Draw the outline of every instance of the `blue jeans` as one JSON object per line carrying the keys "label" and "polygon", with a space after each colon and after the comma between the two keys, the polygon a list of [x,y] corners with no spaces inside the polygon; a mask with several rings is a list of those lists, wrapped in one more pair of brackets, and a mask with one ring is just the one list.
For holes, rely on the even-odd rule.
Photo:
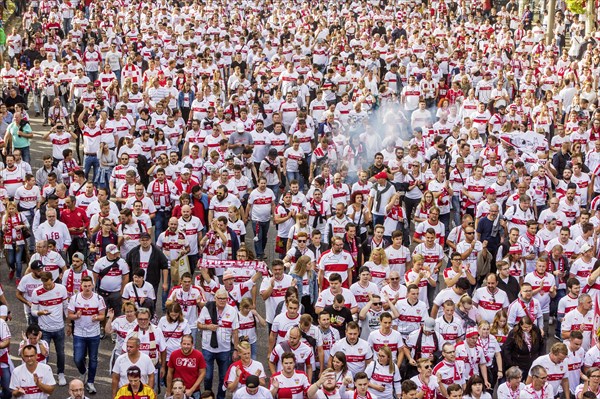
{"label": "blue jeans", "polygon": [[170,217],[170,212],[163,210],[158,210],[156,213],[154,220],[155,234],[155,242],[156,240],[160,234],[165,231],[168,225],[168,221]]}
{"label": "blue jeans", "polygon": [[9,366],[1,369],[1,378],[0,383],[2,388],[2,392],[0,396],[1,399],[8,399],[12,398],[12,391],[10,388],[10,384],[11,374]]}
{"label": "blue jeans", "polygon": [[[84,160],[84,170],[85,178],[89,180],[95,181],[96,178],[99,170],[100,165],[97,156],[93,155],[85,155]],[[91,179],[89,179],[89,173],[92,168],[93,166],[93,174]]]}
{"label": "blue jeans", "polygon": [[94,383],[98,364],[98,353],[100,342],[100,335],[93,337],[80,337],[73,334],[73,340],[74,362],[80,374],[84,374],[86,371],[85,359],[87,354],[89,361],[87,371],[88,371],[87,380],[83,382]]}
{"label": "blue jeans", "polygon": [[[288,171],[286,172],[287,182],[287,186],[289,187],[291,181],[294,180],[296,180],[300,183],[298,184],[302,183],[301,180],[301,176],[300,172],[292,172]],[[303,187],[301,184],[299,187],[300,191],[304,190],[303,189]]]}
{"label": "blue jeans", "polygon": [[264,256],[264,251],[266,247],[268,239],[268,233],[270,222],[262,222],[252,221],[252,227],[254,235],[258,237],[258,240],[255,240],[254,243],[255,252],[258,257]]}
{"label": "blue jeans", "polygon": [[164,290],[162,293],[162,310],[164,314],[166,311],[166,302],[168,298],[168,295],[171,289],[171,274],[169,269],[168,278],[168,287],[166,293]]}
{"label": "blue jeans", "polygon": [[13,148],[16,150],[20,150],[22,155],[22,160],[28,163],[30,163],[31,159],[30,150],[30,146],[26,146],[26,147],[17,148]]}
{"label": "blue jeans", "polygon": [[57,366],[58,374],[64,373],[65,367],[65,353],[64,349],[65,337],[65,329],[50,332],[42,330],[42,339],[46,341],[49,346],[52,340],[54,342],[54,346],[57,356]]}
{"label": "blue jeans", "polygon": [[25,250],[25,245],[23,244],[21,245],[17,245],[17,249],[7,249],[7,261],[9,268],[16,271],[16,279],[20,279],[22,275],[22,257]]}
{"label": "blue jeans", "polygon": [[204,349],[203,348],[202,352],[206,362],[206,375],[204,383],[204,390],[212,390],[213,383],[214,361],[217,362],[219,378],[217,399],[225,399],[225,392],[223,389],[224,378],[227,370],[231,363],[231,353],[230,351],[214,353]]}
{"label": "blue jeans", "polygon": [[460,197],[457,195],[453,196],[452,195],[451,204],[451,205],[453,213],[453,219],[455,226],[457,226],[461,225],[461,210]]}
{"label": "blue jeans", "polygon": [[256,341],[255,343],[251,344],[251,357],[253,360],[257,360],[258,345]]}
{"label": "blue jeans", "polygon": [[557,311],[558,309],[558,304],[561,298],[562,298],[567,295],[566,289],[558,289],[555,298],[552,298],[550,306],[550,315],[556,318],[555,327],[555,334],[560,337],[561,335],[561,324],[562,324],[558,319]]}

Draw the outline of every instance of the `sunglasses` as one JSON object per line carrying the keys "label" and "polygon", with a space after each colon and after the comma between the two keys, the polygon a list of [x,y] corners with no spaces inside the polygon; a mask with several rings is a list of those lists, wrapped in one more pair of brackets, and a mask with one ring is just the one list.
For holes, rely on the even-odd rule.
{"label": "sunglasses", "polygon": [[383,304],[380,302],[376,302],[378,303],[372,303],[373,306],[379,306]]}
{"label": "sunglasses", "polygon": [[390,278],[391,281],[395,281],[399,280],[399,278]]}
{"label": "sunglasses", "polygon": [[308,241],[306,240],[298,240],[298,243],[305,243]]}

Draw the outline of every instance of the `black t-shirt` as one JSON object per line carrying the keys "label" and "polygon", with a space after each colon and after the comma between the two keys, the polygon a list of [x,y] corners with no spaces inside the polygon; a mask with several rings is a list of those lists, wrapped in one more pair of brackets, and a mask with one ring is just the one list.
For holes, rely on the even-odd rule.
{"label": "black t-shirt", "polygon": [[346,325],[353,320],[352,314],[350,308],[344,307],[338,311],[334,309],[335,308],[331,305],[324,308],[331,316],[331,327],[336,329],[340,334],[340,338],[344,338],[345,336]]}

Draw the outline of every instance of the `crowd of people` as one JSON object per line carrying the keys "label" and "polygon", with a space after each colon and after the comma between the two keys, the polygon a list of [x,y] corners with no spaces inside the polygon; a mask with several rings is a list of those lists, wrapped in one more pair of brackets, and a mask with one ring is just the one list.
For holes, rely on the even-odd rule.
{"label": "crowd of people", "polygon": [[[534,15],[535,5],[447,0],[386,1],[125,1],[35,0],[22,10],[22,24],[7,35],[0,77],[3,98],[0,107],[0,207],[2,246],[16,300],[0,294],[0,398],[42,399],[55,396],[55,387],[68,385],[71,399],[97,394],[96,375],[109,376],[113,398],[234,399],[511,399],[600,398],[600,239],[600,115],[598,93],[600,70],[600,34],[585,32],[584,18],[558,2],[556,16]],[[11,350],[11,323],[21,304],[28,324],[17,351]],[[97,364],[102,339],[115,343],[109,365]],[[71,347],[79,377],[67,382],[65,347]],[[31,147],[44,141],[52,148],[34,169]],[[32,129],[32,118],[43,118],[44,131]],[[10,357],[19,355],[23,363],[14,365]]]}

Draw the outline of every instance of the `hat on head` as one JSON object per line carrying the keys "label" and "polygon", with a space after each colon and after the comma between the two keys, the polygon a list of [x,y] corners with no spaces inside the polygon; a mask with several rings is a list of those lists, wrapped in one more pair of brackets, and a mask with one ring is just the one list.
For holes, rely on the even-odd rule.
{"label": "hat on head", "polygon": [[76,258],[80,260],[84,261],[85,259],[84,255],[80,252],[75,252],[72,256],[72,258]]}
{"label": "hat on head", "polygon": [[231,272],[225,272],[223,276],[223,280],[231,279],[235,278],[234,274]]}
{"label": "hat on head", "polygon": [[139,238],[142,239],[151,239],[151,235],[147,232],[143,232],[141,233]]}
{"label": "hat on head", "polygon": [[251,375],[247,377],[246,382],[246,387],[252,389],[257,388],[259,385],[260,384],[259,377],[255,375]]}
{"label": "hat on head", "polygon": [[581,249],[580,253],[584,253],[592,249],[592,248],[588,243],[584,243],[581,247]]}
{"label": "hat on head", "polygon": [[486,195],[493,194],[497,194],[496,190],[495,189],[490,187],[491,188],[487,188],[485,192]]}
{"label": "hat on head", "polygon": [[374,176],[376,179],[387,179],[388,177],[386,172],[384,171],[382,171],[378,173]]}
{"label": "hat on head", "polygon": [[479,334],[478,329],[477,331],[476,327],[468,327],[466,331],[466,338],[471,338],[475,336],[478,336]]}
{"label": "hat on head", "polygon": [[106,252],[107,254],[111,254],[113,255],[119,253],[119,248],[114,244],[108,244],[106,248]]}
{"label": "hat on head", "polygon": [[236,127],[236,131],[239,132],[243,132],[245,131],[245,127],[244,126],[242,123],[238,123]]}
{"label": "hat on head", "polygon": [[184,174],[189,174],[191,173],[190,169],[186,168],[182,168],[181,172],[182,176]]}
{"label": "hat on head", "polygon": [[429,332],[433,332],[435,329],[435,321],[433,318],[429,317],[425,318],[423,326],[423,331]]}
{"label": "hat on head", "polygon": [[43,264],[40,260],[33,260],[35,261],[31,262],[30,267],[33,270],[40,270],[42,269],[44,265]]}
{"label": "hat on head", "polygon": [[517,244],[518,245],[512,245],[509,250],[509,253],[512,254],[517,254],[522,253],[522,251],[521,247]]}

